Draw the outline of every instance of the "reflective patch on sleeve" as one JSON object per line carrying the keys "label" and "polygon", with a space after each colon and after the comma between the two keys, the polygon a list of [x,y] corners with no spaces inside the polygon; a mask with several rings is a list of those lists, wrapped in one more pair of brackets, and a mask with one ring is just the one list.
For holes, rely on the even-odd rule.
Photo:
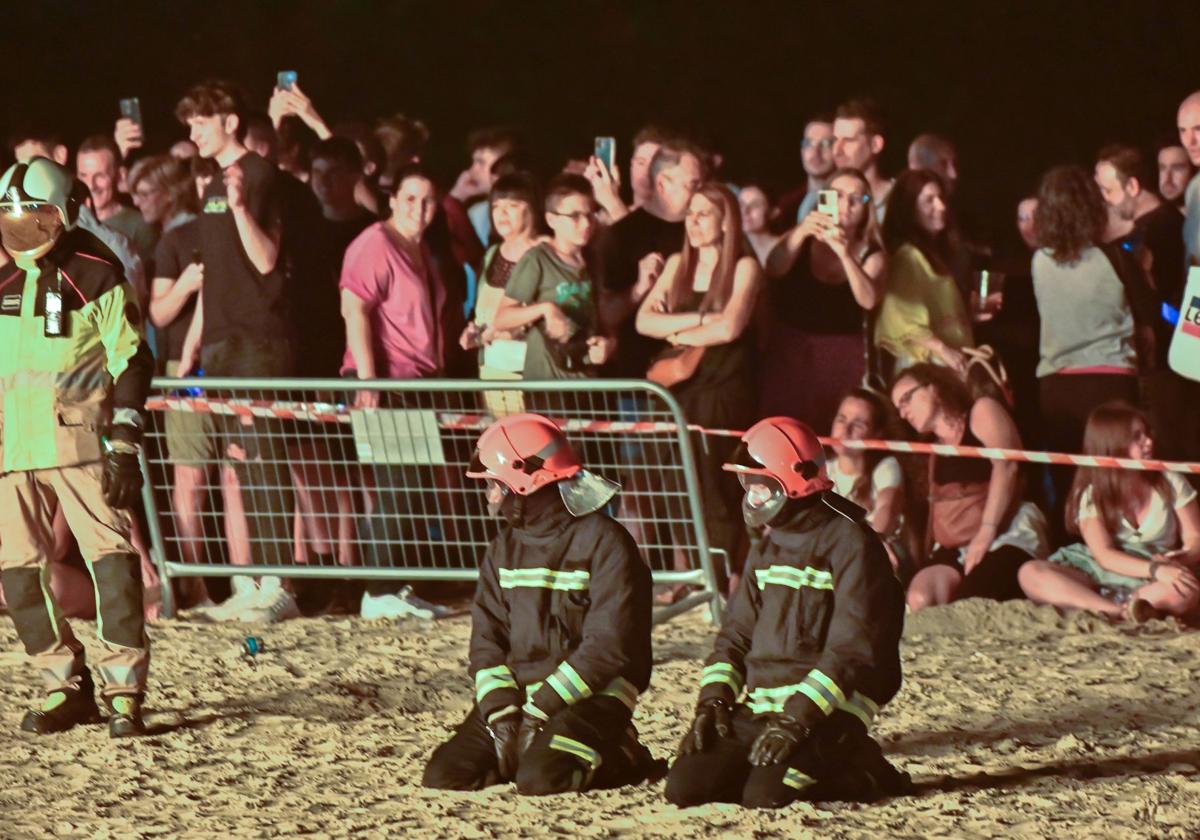
{"label": "reflective patch on sleeve", "polygon": [[514,676],[506,665],[501,665],[490,668],[482,669],[475,674],[476,703],[481,703],[486,695],[493,691],[503,689],[511,689],[515,690],[519,688]]}
{"label": "reflective patch on sleeve", "polygon": [[810,776],[794,768],[788,768],[782,780],[784,784],[797,790],[801,791],[816,784],[816,780]]}
{"label": "reflective patch on sleeve", "polygon": [[744,676],[731,663],[713,663],[703,669],[700,685],[701,689],[709,684],[722,683],[728,686],[736,697],[740,694],[743,688]]}
{"label": "reflective patch on sleeve", "polygon": [[755,571],[755,582],[759,589],[763,590],[769,585],[777,585],[789,587],[798,590],[804,587],[822,590],[833,590],[833,580],[831,572],[810,567],[801,569],[789,566],[773,565],[765,569],[759,569]]}

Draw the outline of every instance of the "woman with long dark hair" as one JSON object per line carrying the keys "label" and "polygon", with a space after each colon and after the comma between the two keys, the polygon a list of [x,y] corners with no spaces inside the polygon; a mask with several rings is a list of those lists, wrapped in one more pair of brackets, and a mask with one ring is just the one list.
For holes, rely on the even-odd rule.
{"label": "woman with long dark hair", "polygon": [[907,170],[897,178],[889,199],[882,235],[890,257],[887,290],[880,308],[875,333],[876,345],[890,356],[894,373],[920,362],[933,362],[964,372],[967,359],[960,349],[974,344],[971,323],[957,277],[964,271],[965,259],[954,221],[949,211],[945,186],[935,173],[924,170]]}
{"label": "woman with long dark hair", "polygon": [[[689,203],[685,220],[686,235],[682,251],[668,258],[662,272],[637,313],[636,330],[643,335],[668,341],[673,346],[668,357],[651,366],[650,378],[670,386],[688,421],[708,428],[739,429],[748,427],[755,417],[753,377],[750,366],[750,344],[746,335],[762,276],[757,260],[744,243],[738,202],[726,187],[713,182],[700,185]],[[708,439],[696,447],[705,515],[713,544],[735,556],[743,529],[740,509],[742,492],[738,481],[720,469],[737,442],[731,438]],[[669,371],[661,376],[656,369]]]}
{"label": "woman with long dark hair", "polygon": [[827,184],[837,195],[837,218],[820,211],[811,212],[774,247],[767,259],[766,272],[772,278],[768,303],[770,328],[767,350],[764,357],[760,402],[763,414],[792,416],[817,429],[829,428],[843,393],[863,383],[867,367],[866,319],[882,297],[886,262],[869,182],[858,169],[835,170]]}
{"label": "woman with long dark hair", "polygon": [[[1046,519],[1034,504],[1021,501],[1016,462],[952,456],[930,456],[929,482],[930,504],[924,556],[908,589],[908,606],[914,611],[968,597],[982,597],[1000,600],[1024,597],[1016,576],[1020,567],[1032,558],[1046,555]],[[942,444],[1020,449],[1022,444],[1015,425],[1004,404],[991,397],[972,398],[961,378],[945,367],[923,362],[897,374],[890,396],[900,416],[920,435]]]}
{"label": "woman with long dark hair", "polygon": [[[1077,470],[1067,506],[1067,528],[1084,540],[1061,549],[1047,559],[1029,562],[1020,568],[1020,583],[1031,600],[1142,621],[1158,610],[1177,616],[1186,614],[1200,602],[1200,588],[1194,567],[1200,562],[1200,510],[1193,487],[1180,474],[1082,467]],[[1153,445],[1145,414],[1125,402],[1104,403],[1090,414],[1085,432],[1084,453],[1102,457],[1152,459]]]}

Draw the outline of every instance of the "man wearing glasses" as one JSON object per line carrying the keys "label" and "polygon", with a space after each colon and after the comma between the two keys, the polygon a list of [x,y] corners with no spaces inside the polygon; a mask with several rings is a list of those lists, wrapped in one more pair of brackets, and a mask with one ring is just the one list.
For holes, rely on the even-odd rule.
{"label": "man wearing glasses", "polygon": [[799,224],[817,205],[818,195],[821,190],[826,188],[829,177],[834,170],[833,150],[833,121],[829,115],[819,115],[809,120],[805,127],[801,147],[801,162],[807,177],[807,188],[796,214],[796,223]]}

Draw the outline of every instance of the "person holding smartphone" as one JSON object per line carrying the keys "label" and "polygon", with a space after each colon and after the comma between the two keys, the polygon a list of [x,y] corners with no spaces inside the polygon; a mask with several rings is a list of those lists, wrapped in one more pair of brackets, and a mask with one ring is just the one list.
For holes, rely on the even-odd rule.
{"label": "person holding smartphone", "polygon": [[[886,261],[868,179],[859,170],[845,169],[831,173],[825,199],[773,247],[766,261],[766,275],[773,279],[768,288],[768,334],[761,393],[762,413],[791,415],[816,428],[829,428],[844,392],[862,384],[867,370],[866,319],[881,299]],[[804,378],[805,388],[793,387],[799,376]]]}

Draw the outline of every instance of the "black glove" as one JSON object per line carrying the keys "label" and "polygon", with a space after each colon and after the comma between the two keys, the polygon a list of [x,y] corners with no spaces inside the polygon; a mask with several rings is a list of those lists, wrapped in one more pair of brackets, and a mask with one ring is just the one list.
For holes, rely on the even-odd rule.
{"label": "black glove", "polygon": [[795,750],[810,734],[809,729],[800,724],[795,718],[787,715],[779,715],[772,718],[752,744],[749,758],[751,765],[759,767],[777,765],[787,760]]}
{"label": "black glove", "polygon": [[515,776],[517,768],[519,733],[522,721],[519,712],[502,717],[491,724],[487,728],[493,740],[501,778],[510,782]]}
{"label": "black glove", "polygon": [[123,424],[113,426],[106,444],[101,482],[101,490],[108,505],[115,509],[132,509],[139,498],[143,480],[139,459],[140,445],[140,434],[136,428]]}
{"label": "black glove", "polygon": [[517,741],[517,756],[523,755],[529,748],[533,742],[541,732],[544,725],[544,721],[529,715],[525,715],[521,720]]}
{"label": "black glove", "polygon": [[699,703],[692,724],[679,745],[678,756],[684,756],[706,751],[714,742],[715,737],[728,738],[733,736],[732,713],[730,705],[726,700],[719,698],[710,698]]}

